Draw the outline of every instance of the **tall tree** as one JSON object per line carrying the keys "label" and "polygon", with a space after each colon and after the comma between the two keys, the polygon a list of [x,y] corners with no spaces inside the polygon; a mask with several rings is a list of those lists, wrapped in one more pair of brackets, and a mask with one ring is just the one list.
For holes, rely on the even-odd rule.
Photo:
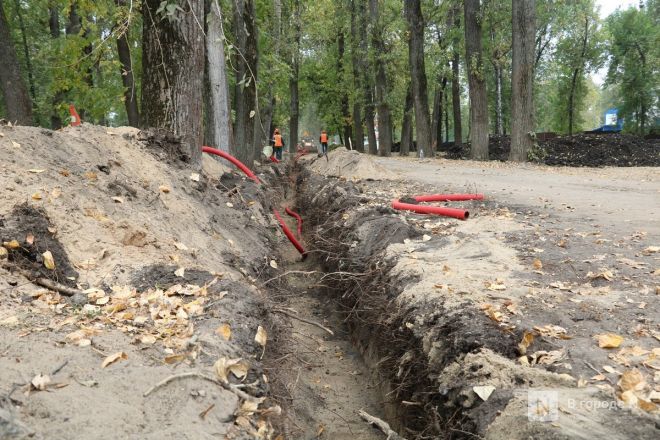
{"label": "tall tree", "polygon": [[341,87],[341,83],[343,83],[344,74],[345,70],[344,66],[346,62],[345,51],[345,35],[342,27],[338,25],[337,40],[337,49],[338,53],[337,62],[337,74],[340,81],[340,106],[342,126],[342,139],[345,146],[350,147],[349,143],[352,136],[351,117],[349,109],[349,97],[346,87]]}
{"label": "tall tree", "polygon": [[452,87],[452,105],[453,121],[454,141],[455,145],[462,145],[462,124],[461,105],[460,70],[460,53],[459,49],[460,43],[460,39],[459,35],[460,29],[460,15],[458,7],[455,7],[450,11],[454,18],[454,29],[452,30],[454,37],[452,40],[452,58],[451,63],[452,73],[451,77]]}
{"label": "tall tree", "polygon": [[471,158],[475,160],[489,160],[488,149],[488,106],[486,82],[482,52],[482,29],[483,11],[479,0],[465,0],[464,5],[466,60],[469,87],[470,107],[470,124]]}
{"label": "tall tree", "polygon": [[292,60],[292,71],[289,83],[290,87],[290,111],[289,134],[289,145],[290,151],[294,152],[298,142],[299,122],[300,112],[299,89],[300,54],[301,32],[301,4],[300,0],[294,0],[293,17],[293,23]]}
{"label": "tall tree", "polygon": [[21,70],[15,49],[12,41],[9,26],[4,11],[3,1],[0,0],[0,61],[0,89],[2,91],[7,112],[7,117],[10,121],[18,123],[22,125],[30,125],[33,123],[32,106],[29,93],[21,73]]}
{"label": "tall tree", "polygon": [[364,152],[364,135],[362,123],[361,109],[364,98],[361,86],[363,79],[361,64],[359,44],[359,14],[358,7],[355,0],[350,0],[351,24],[351,50],[353,77],[355,94],[353,100],[353,148],[360,152]]}
{"label": "tall tree", "polygon": [[224,43],[224,37],[221,29],[223,17],[218,0],[205,0],[206,24],[206,52],[205,75],[205,91],[204,95],[205,103],[205,115],[204,135],[205,143],[221,150],[234,153],[233,149],[229,91],[226,73]]}
{"label": "tall tree", "polygon": [[201,148],[203,139],[202,112],[203,101],[204,47],[204,31],[202,25],[204,18],[204,0],[180,0],[168,3],[166,7],[161,9],[161,0],[145,0],[142,7],[143,19],[143,40],[142,125],[146,127],[165,128],[180,136],[191,163],[196,166],[201,165]]}
{"label": "tall tree", "polygon": [[[58,107],[63,99],[63,92],[59,89],[54,91],[52,101],[52,112],[50,117],[51,127],[54,131],[62,127],[62,120],[60,114],[59,116]],[[55,42],[61,34],[58,9],[54,6],[54,2],[49,2],[49,28],[51,37]]]}
{"label": "tall tree", "polygon": [[412,83],[409,80],[407,87],[407,92],[406,92],[401,130],[401,136],[400,155],[404,157],[408,156],[413,146],[413,115],[414,117],[413,104],[414,104]]}
{"label": "tall tree", "polygon": [[374,52],[376,76],[375,77],[375,94],[378,119],[378,136],[379,140],[378,149],[379,155],[384,156],[389,156],[391,152],[393,140],[392,123],[387,93],[389,87],[386,73],[384,57],[386,50],[384,42],[384,38],[383,21],[379,9],[379,0],[369,0],[371,24],[372,26],[372,43]]}
{"label": "tall tree", "polygon": [[116,0],[116,5],[120,8],[119,19],[116,30],[118,34],[117,39],[117,48],[121,69],[122,82],[124,87],[124,101],[129,125],[135,127],[139,127],[139,122],[138,99],[132,63],[130,46],[128,38],[129,30],[128,25],[129,19],[126,0]]}
{"label": "tall tree", "polygon": [[431,142],[431,127],[428,101],[427,82],[425,69],[424,50],[424,34],[425,24],[422,14],[420,0],[407,0],[404,4],[404,9],[409,31],[409,58],[411,79],[413,91],[413,96],[418,153],[427,157],[432,157],[433,152]]}
{"label": "tall tree", "polygon": [[509,159],[513,161],[526,161],[528,151],[533,147],[534,117],[533,96],[534,92],[533,88],[535,36],[535,0],[513,0],[512,5],[513,54],[512,69],[512,86],[511,149]]}
{"label": "tall tree", "polygon": [[365,116],[365,124],[367,132],[368,144],[368,154],[377,155],[377,140],[375,130],[374,84],[368,52],[367,28],[369,24],[367,16],[367,6],[365,0],[358,2],[359,28],[359,48],[361,63],[361,70],[363,77],[362,84],[364,92]]}

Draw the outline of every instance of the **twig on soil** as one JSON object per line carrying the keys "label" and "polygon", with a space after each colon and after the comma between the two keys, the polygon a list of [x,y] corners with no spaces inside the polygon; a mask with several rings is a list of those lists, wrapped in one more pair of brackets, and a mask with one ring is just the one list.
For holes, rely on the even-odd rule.
{"label": "twig on soil", "polygon": [[246,401],[257,401],[260,400],[248,394],[231,384],[224,383],[212,377],[199,372],[187,372],[167,377],[159,382],[144,393],[142,397],[147,397],[157,389],[166,385],[175,380],[186,378],[194,377],[208,381],[220,386],[229,391],[235,394],[240,398]]}
{"label": "twig on soil", "polygon": [[387,435],[387,440],[404,440],[406,439],[395,432],[395,431],[390,428],[389,424],[382,420],[369,414],[362,410],[359,410],[358,413],[367,423],[374,425]]}
{"label": "twig on soil", "polygon": [[289,275],[296,274],[305,275],[309,275],[317,273],[322,273],[318,271],[304,271],[292,270],[279,275],[268,280],[263,283],[262,286],[264,286],[270,283],[271,282]]}
{"label": "twig on soil", "polygon": [[202,420],[204,420],[206,416],[215,406],[215,404],[211,404],[208,408],[200,413],[199,416]]}
{"label": "twig on soil", "polygon": [[610,384],[614,385],[613,381],[587,361],[585,359],[584,363],[590,368],[600,375],[604,377]]}
{"label": "twig on soil", "polygon": [[329,333],[329,334],[334,336],[334,332],[328,328],[317,322],[305,319],[298,316],[294,314],[281,309],[271,309],[272,312],[283,314],[289,317],[311,325],[313,325],[320,328]]}
{"label": "twig on soil", "polygon": [[38,285],[60,293],[61,294],[67,296],[73,296],[77,294],[84,295],[83,292],[77,289],[66,286],[59,283],[46,278],[38,278],[33,282]]}
{"label": "twig on soil", "polygon": [[51,376],[54,376],[62,370],[69,362],[69,360],[67,360],[65,361],[57,367],[51,372]]}

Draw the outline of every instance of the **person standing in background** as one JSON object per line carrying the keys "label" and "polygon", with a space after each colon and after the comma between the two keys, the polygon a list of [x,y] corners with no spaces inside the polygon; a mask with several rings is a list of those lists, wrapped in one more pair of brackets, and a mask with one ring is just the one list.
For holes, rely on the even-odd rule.
{"label": "person standing in background", "polygon": [[319,140],[321,145],[321,154],[326,155],[327,155],[328,145],[328,136],[325,130],[322,130]]}
{"label": "person standing in background", "polygon": [[278,128],[277,127],[274,131],[274,135],[272,141],[272,146],[273,144],[275,158],[278,160],[282,160],[282,154],[284,143],[284,139],[281,135]]}

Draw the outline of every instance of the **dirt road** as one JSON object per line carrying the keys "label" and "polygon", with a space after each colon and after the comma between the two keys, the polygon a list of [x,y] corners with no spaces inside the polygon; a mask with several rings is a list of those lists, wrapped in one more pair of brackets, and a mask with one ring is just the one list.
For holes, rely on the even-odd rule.
{"label": "dirt road", "polygon": [[414,159],[391,158],[378,158],[377,163],[403,178],[458,190],[467,189],[485,193],[503,203],[546,209],[570,221],[597,223],[610,232],[619,235],[627,235],[638,230],[646,231],[649,236],[660,234],[660,169],[643,167],[631,168],[573,168],[538,166],[529,164],[517,165],[495,162],[482,163],[470,161],[432,160],[421,161]]}

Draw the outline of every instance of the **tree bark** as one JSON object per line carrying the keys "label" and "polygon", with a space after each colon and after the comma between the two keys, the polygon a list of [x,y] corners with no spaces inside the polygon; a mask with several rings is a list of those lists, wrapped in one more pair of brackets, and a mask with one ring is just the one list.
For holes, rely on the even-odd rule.
{"label": "tree bark", "polygon": [[425,24],[422,14],[420,0],[407,0],[404,4],[404,9],[410,34],[409,39],[409,60],[411,71],[411,79],[413,87],[413,95],[418,153],[420,156],[431,157],[433,152],[431,142],[431,127],[428,101],[427,82],[424,57],[424,32]]}
{"label": "tree bark", "polygon": [[338,50],[337,67],[338,76],[340,83],[340,108],[342,120],[342,128],[343,134],[342,141],[346,147],[350,147],[349,140],[352,136],[351,122],[351,118],[349,110],[349,99],[346,87],[342,87],[344,74],[345,54],[345,36],[343,30],[340,28],[337,35],[337,46]]}
{"label": "tree bark", "polygon": [[387,101],[388,83],[384,61],[382,57],[386,52],[385,45],[383,39],[383,24],[380,15],[378,0],[370,0],[369,2],[371,23],[372,27],[372,43],[375,55],[375,89],[376,105],[378,117],[378,154],[382,156],[390,156],[393,142],[392,122],[389,105]]}
{"label": "tree bark", "polygon": [[296,151],[296,146],[298,143],[299,119],[299,78],[300,56],[301,26],[301,9],[300,0],[294,0],[294,15],[293,19],[294,23],[294,35],[292,59],[292,76],[290,79],[290,110],[289,133],[289,147],[291,152]]}
{"label": "tree bark", "polygon": [[[269,144],[272,134],[271,127],[276,104],[277,102],[274,92],[275,85],[274,76],[270,75],[268,81],[265,86],[266,96],[264,100],[266,104],[262,108],[260,120],[255,120],[255,145],[256,153],[258,156],[262,147]],[[272,4],[273,8],[273,37],[274,44],[273,50],[275,58],[279,58],[281,50],[282,7],[282,0],[273,0]]]}
{"label": "tree bark", "polygon": [[512,12],[513,45],[512,72],[512,86],[511,143],[510,160],[521,162],[527,160],[528,152],[533,146],[534,119],[533,90],[535,58],[535,0],[514,0]]}
{"label": "tree bark", "polygon": [[586,54],[589,30],[589,18],[585,16],[585,26],[582,44],[582,48],[579,63],[580,61],[580,66],[574,69],[572,75],[571,86],[569,94],[568,115],[568,134],[572,135],[574,130],[575,108],[575,96],[578,77],[584,66],[584,59]]}
{"label": "tree bark", "polygon": [[[124,88],[124,101],[127,114],[128,124],[133,127],[139,127],[139,117],[137,93],[135,83],[132,65],[130,47],[128,39],[128,29],[120,29],[121,33],[117,39],[117,46],[118,56],[121,66],[120,71]],[[117,7],[126,7],[126,0],[116,0]],[[123,26],[123,23],[118,23],[117,26]]]}
{"label": "tree bark", "polygon": [[[50,120],[52,130],[59,130],[62,126],[62,120],[57,110],[57,108],[62,101],[63,97],[62,91],[56,90],[52,99],[52,104]],[[59,18],[59,13],[56,7],[49,7],[49,28],[51,37],[53,40],[58,39],[61,33]]]}
{"label": "tree bark", "polygon": [[466,62],[469,84],[470,110],[470,122],[471,158],[475,160],[488,160],[488,105],[484,66],[482,56],[482,13],[480,0],[465,0],[464,4],[466,55]]}
{"label": "tree bark", "polygon": [[408,84],[404,107],[404,111],[403,115],[401,137],[400,156],[408,156],[412,148],[413,144],[413,105],[414,103],[412,85],[410,81]]}
{"label": "tree bark", "polygon": [[224,41],[221,27],[223,18],[221,9],[217,0],[205,0],[206,34],[205,93],[204,95],[205,109],[205,115],[204,134],[205,144],[233,154],[232,133],[229,93],[225,62]]}
{"label": "tree bark", "polygon": [[364,152],[364,135],[361,114],[361,108],[364,97],[362,96],[361,89],[362,78],[361,69],[361,64],[359,46],[358,21],[358,13],[356,4],[356,0],[350,0],[351,16],[351,56],[353,72],[354,88],[356,92],[353,105],[353,148],[360,152]]}
{"label": "tree bark", "polygon": [[503,105],[502,100],[502,68],[498,62],[494,63],[494,67],[496,79],[495,83],[496,87],[496,106],[495,104],[496,119],[495,130],[497,135],[503,135],[503,118],[502,109]]}
{"label": "tree bark", "polygon": [[32,107],[30,98],[27,87],[21,74],[21,69],[11,37],[3,6],[3,1],[0,0],[0,61],[0,89],[3,93],[8,119],[21,125],[33,125]]}
{"label": "tree bark", "polygon": [[452,61],[452,100],[453,122],[454,141],[455,145],[462,145],[462,123],[460,89],[460,78],[459,74],[460,62],[459,54],[458,50],[455,50]]}
{"label": "tree bark", "polygon": [[375,130],[374,84],[372,73],[373,66],[370,65],[368,49],[367,27],[369,26],[369,21],[367,17],[366,0],[358,1],[359,39],[359,51],[361,63],[361,72],[363,77],[362,81],[365,110],[365,126],[367,131],[368,147],[368,153],[372,155],[377,155],[378,146]]}
{"label": "tree bark", "polygon": [[162,19],[157,12],[161,0],[145,0],[143,4],[143,37],[142,126],[148,127],[164,128],[181,137],[186,155],[193,166],[201,166],[201,148],[203,139],[202,112],[203,106],[204,38],[202,24],[204,20],[204,0],[180,0],[176,2],[183,11],[178,11],[175,20]]}
{"label": "tree bark", "polygon": [[15,7],[21,33],[24,56],[26,61],[26,66],[31,99],[34,107],[36,107],[37,98],[36,97],[36,92],[32,62],[27,37],[26,29],[21,8],[20,0],[15,0]]}

